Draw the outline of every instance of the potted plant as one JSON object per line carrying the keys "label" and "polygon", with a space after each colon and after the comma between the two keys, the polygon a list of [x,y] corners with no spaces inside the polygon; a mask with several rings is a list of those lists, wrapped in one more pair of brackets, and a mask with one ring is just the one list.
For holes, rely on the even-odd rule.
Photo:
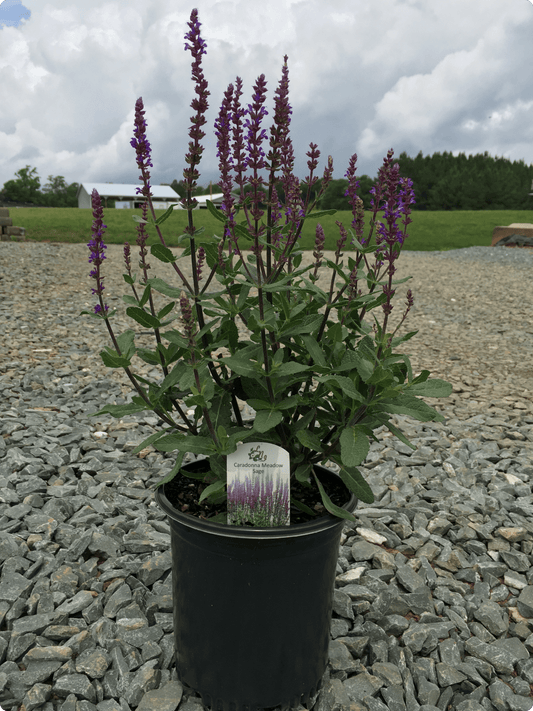
{"label": "potted plant", "polygon": [[[334,171],[329,157],[318,188],[319,147],[309,144],[307,177],[301,183],[294,173],[294,156],[289,130],[291,114],[287,56],[274,99],[274,117],[268,133],[264,127],[266,87],[264,74],[257,79],[250,105],[241,104],[242,82],[239,78],[225,90],[215,126],[223,201],[219,209],[209,201],[207,207],[221,228],[214,236],[196,227],[194,190],[198,180],[209,94],[201,63],[207,47],[201,36],[197,10],[192,11],[185,40],[193,58],[192,71],[195,93],[184,176],[187,225],[179,240],[180,254],[167,248],[160,225],[172,216],[172,207],[156,220],[150,185],[151,149],[147,137],[142,98],[137,101],[133,140],[144,200],[137,228],[141,277],[137,287],[128,242],[124,248],[127,314],[140,326],[154,330],[154,349],[136,347],[134,329],[115,335],[103,288],[104,233],[103,212],[99,195],[93,191],[93,236],[89,246],[97,303],[90,315],[104,321],[114,346],[100,353],[105,366],[124,369],[136,392],[129,405],[107,405],[96,414],[125,415],[151,409],[158,415],[161,428],[138,446],[176,453],[174,469],[157,485],[156,500],[169,517],[172,549],[176,661],[179,679],[201,693],[205,704],[218,708],[254,709],[298,702],[315,694],[326,667],[335,570],[342,527],[353,515],[357,500],[373,502],[372,490],[357,468],[366,458],[374,430],[384,425],[406,444],[416,449],[390,421],[392,413],[406,414],[421,421],[442,421],[442,417],[419,398],[449,396],[452,386],[440,380],[429,380],[427,369],[414,378],[408,356],[393,351],[416,333],[396,336],[414,301],[409,289],[404,314],[392,331],[395,263],[406,238],[414,196],[410,179],[400,177],[391,149],[384,160],[373,193],[369,236],[364,237],[364,208],[357,194],[356,154],[349,159],[347,196],[353,212],[350,228],[337,221],[338,239],[332,260],[324,256],[325,235],[319,219],[336,211],[316,209]],[[272,526],[251,525],[241,517],[238,525],[228,525],[227,461],[245,448],[258,459],[265,447],[277,447],[288,456],[290,480],[290,523]],[[153,258],[173,265],[177,286],[148,275],[147,228],[160,240],[149,249]],[[300,239],[304,222],[315,224],[313,262],[303,265]],[[160,379],[147,379],[135,373],[135,357],[162,370]],[[326,288],[318,285],[325,268],[330,271]],[[186,454],[198,455],[196,461],[183,464]],[[163,296],[171,299],[165,306],[155,304]],[[323,466],[332,461],[338,474]]]}

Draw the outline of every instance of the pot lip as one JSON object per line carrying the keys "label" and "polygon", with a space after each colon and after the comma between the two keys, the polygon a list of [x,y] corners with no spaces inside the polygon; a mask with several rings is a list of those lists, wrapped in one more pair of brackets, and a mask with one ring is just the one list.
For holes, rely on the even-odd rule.
{"label": "pot lip", "polygon": [[[264,528],[260,527],[242,527],[216,523],[180,512],[171,504],[164,492],[164,484],[155,490],[155,496],[157,503],[167,516],[174,521],[187,527],[201,531],[208,534],[228,538],[262,540],[271,540],[279,538],[291,538],[312,535],[345,523],[345,520],[328,513],[316,520],[293,525]],[[348,491],[350,498],[341,508],[353,513],[356,508],[358,501],[354,494]],[[328,474],[339,477],[337,473],[323,467],[319,467],[326,470]]]}

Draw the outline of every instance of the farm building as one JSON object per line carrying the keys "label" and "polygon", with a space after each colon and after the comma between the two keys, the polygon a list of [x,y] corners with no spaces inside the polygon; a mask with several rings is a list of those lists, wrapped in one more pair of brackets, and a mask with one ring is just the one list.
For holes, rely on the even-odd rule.
{"label": "farm building", "polygon": [[[141,207],[144,198],[136,192],[140,185],[111,183],[81,183],[77,192],[78,208],[91,208],[91,196],[93,189],[97,190],[102,200],[104,207],[107,207],[107,200],[115,201],[115,207],[132,209]],[[182,208],[179,204],[180,197],[169,185],[151,185],[155,209],[166,209],[174,204],[178,210]],[[195,196],[200,208],[206,208],[206,201],[210,200],[217,205],[223,201],[223,194],[213,194],[211,195]]]}
{"label": "farm building", "polygon": [[[115,206],[133,209],[141,206],[144,199],[141,195],[137,194],[138,185],[131,184],[105,183],[81,183],[77,192],[78,208],[91,208],[91,196],[93,189],[97,190],[102,200],[104,207],[107,207],[107,201],[111,200],[115,201]],[[170,204],[179,202],[179,195],[169,186],[164,186],[152,185],[152,191],[153,197],[156,208],[167,208]]]}

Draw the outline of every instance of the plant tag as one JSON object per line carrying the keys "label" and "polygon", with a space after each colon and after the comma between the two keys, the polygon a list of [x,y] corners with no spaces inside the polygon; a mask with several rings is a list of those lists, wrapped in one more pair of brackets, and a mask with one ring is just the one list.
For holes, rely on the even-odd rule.
{"label": "plant tag", "polygon": [[290,464],[289,453],[281,447],[270,443],[248,442],[238,446],[235,452],[227,456],[227,505],[229,525],[242,525],[246,523],[261,527],[290,525]]}

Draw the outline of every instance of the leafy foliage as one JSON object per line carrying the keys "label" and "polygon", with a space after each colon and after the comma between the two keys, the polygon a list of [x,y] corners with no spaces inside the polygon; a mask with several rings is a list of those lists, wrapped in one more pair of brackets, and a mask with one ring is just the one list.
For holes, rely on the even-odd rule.
{"label": "leafy foliage", "polygon": [[0,192],[0,201],[16,202],[51,207],[78,207],[77,195],[78,183],[67,184],[63,176],[48,175],[48,181],[41,190],[41,182],[36,169],[28,165],[15,173],[17,179],[7,181]]}
{"label": "leafy foliage", "polygon": [[[152,203],[148,168],[151,164],[142,99],[136,101],[135,146],[149,207],[138,226],[142,291],[135,286],[129,247],[125,247],[126,281],[134,294],[124,297],[131,319],[155,332],[154,350],[135,347],[133,330],[116,337],[100,291],[93,316],[104,320],[116,346],[101,353],[106,366],[125,368],[137,392],[130,407],[155,411],[164,423],[164,435],[144,441],[161,451],[193,452],[209,457],[211,480],[201,496],[218,502],[225,491],[225,457],[246,439],[255,438],[281,446],[289,452],[292,479],[319,489],[325,508],[336,516],[354,518],[331,502],[313,471],[313,465],[329,460],[338,463],[344,484],[365,502],[373,501],[372,491],[357,468],[365,461],[375,429],[385,425],[406,443],[407,439],[390,422],[391,413],[405,414],[423,421],[443,421],[442,416],[418,396],[444,397],[452,393],[449,383],[429,379],[427,370],[414,379],[408,356],[394,354],[394,348],[416,334],[396,335],[414,302],[409,290],[404,315],[393,330],[390,323],[395,291],[394,264],[406,239],[414,197],[410,180],[401,178],[389,150],[371,192],[370,237],[362,238],[365,214],[355,178],[357,156],[351,156],[343,187],[351,212],[353,231],[337,221],[338,239],[333,259],[324,261],[324,231],[317,219],[331,180],[333,165],[329,158],[319,185],[315,172],[320,154],[316,145],[310,144],[307,178],[302,186],[292,171],[292,147],[289,136],[288,72],[286,57],[275,99],[275,112],[268,146],[264,145],[268,134],[262,127],[265,78],[259,76],[248,109],[240,107],[240,83],[228,86],[215,127],[224,202],[220,211],[208,202],[208,208],[220,223],[220,235],[207,238],[194,226],[194,194],[197,184],[207,91],[199,64],[205,44],[191,31],[197,99],[191,104],[196,111],[186,161],[183,202],[188,206],[188,221],[179,258],[166,247]],[[156,231],[162,244],[152,247],[151,256],[174,267],[177,286],[149,276],[145,260],[145,226]],[[316,223],[314,263],[303,268],[299,237],[305,220]],[[133,355],[160,367],[161,377],[148,380],[134,373]],[[177,301],[158,311],[154,305],[153,292]],[[92,194],[96,229],[102,218],[99,196]],[[242,419],[243,401],[256,413],[252,421]],[[124,406],[107,406],[98,413],[125,413]],[[325,269],[328,279],[318,281]]]}
{"label": "leafy foliage", "polygon": [[463,152],[456,156],[449,152],[439,153],[424,157],[421,151],[414,159],[402,152],[398,160],[401,175],[408,176],[412,179],[417,198],[416,210],[484,210],[529,209],[533,208],[533,198],[529,193],[533,193],[533,165],[527,165],[522,161],[512,161],[503,157],[495,158],[486,153],[466,156]]}

